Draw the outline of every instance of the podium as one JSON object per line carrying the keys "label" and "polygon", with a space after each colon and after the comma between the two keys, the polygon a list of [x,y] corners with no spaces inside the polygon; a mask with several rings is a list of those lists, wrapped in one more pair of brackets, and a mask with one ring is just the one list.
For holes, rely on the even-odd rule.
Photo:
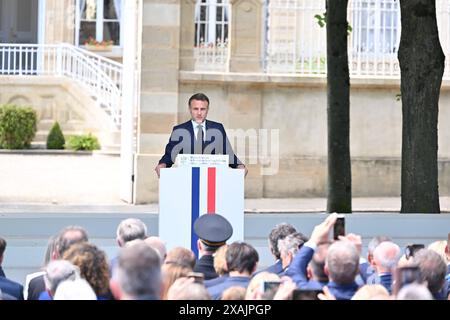
{"label": "podium", "polygon": [[197,237],[193,231],[194,222],[200,215],[217,213],[225,217],[231,224],[233,228],[233,235],[227,242],[244,241],[244,170],[228,168],[228,156],[214,155],[178,155],[182,160],[176,162],[183,163],[177,168],[164,168],[160,170],[159,191],[159,236],[165,242],[168,249],[179,246],[189,248],[198,256],[197,243]]}

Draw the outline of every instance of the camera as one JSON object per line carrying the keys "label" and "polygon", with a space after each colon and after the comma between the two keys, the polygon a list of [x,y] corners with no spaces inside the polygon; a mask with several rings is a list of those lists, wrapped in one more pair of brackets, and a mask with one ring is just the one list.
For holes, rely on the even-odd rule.
{"label": "camera", "polygon": [[194,278],[194,282],[196,283],[203,284],[204,282],[204,274],[202,273],[193,272],[189,272],[187,275],[188,278]]}
{"label": "camera", "polygon": [[275,292],[277,291],[281,283],[281,281],[263,281],[261,284],[261,291],[264,293],[272,290]]}
{"label": "camera", "polygon": [[425,245],[423,244],[410,244],[412,245],[407,245],[405,249],[405,256],[408,260],[409,259],[415,255],[418,251],[425,248]]}
{"label": "camera", "polygon": [[301,289],[296,289],[293,291],[292,300],[319,300],[318,295],[324,291],[320,290],[302,289]]}
{"label": "camera", "polygon": [[345,216],[343,215],[338,215],[338,217],[334,225],[333,232],[333,239],[335,240],[339,240],[339,236],[345,236]]}
{"label": "camera", "polygon": [[402,287],[408,284],[415,283],[420,283],[422,282],[422,278],[420,270],[418,266],[407,266],[405,267],[400,267],[395,270],[394,276],[394,280],[392,286],[394,295],[398,294],[398,293]]}

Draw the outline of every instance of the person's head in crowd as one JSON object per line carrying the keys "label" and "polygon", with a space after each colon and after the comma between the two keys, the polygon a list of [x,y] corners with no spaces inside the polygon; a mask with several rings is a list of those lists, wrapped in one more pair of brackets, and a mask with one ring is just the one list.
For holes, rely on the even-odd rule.
{"label": "person's head in crowd", "polygon": [[271,231],[268,238],[269,242],[269,248],[271,252],[277,260],[280,259],[280,252],[278,246],[278,244],[279,240],[283,239],[288,235],[297,232],[296,228],[292,225],[287,223],[280,223],[282,224],[277,224]]}
{"label": "person's head in crowd", "polygon": [[379,244],[375,249],[373,253],[373,264],[378,274],[383,273],[392,273],[396,266],[399,259],[401,255],[401,251],[400,247],[396,244],[390,241],[384,241]]}
{"label": "person's head in crowd", "polygon": [[389,293],[385,287],[379,284],[375,284],[371,285],[365,285],[359,288],[356,293],[355,293],[351,299],[352,300],[388,300],[390,297]]}
{"label": "person's head in crowd", "polygon": [[56,248],[57,237],[53,236],[51,236],[48,240],[47,244],[47,248],[44,257],[43,266],[45,267],[52,259],[52,254],[55,250]]}
{"label": "person's head in crowd", "polygon": [[161,291],[161,267],[159,254],[154,249],[150,247],[142,241],[124,247],[119,251],[118,263],[117,267],[110,282],[111,291],[117,300],[156,300],[160,299]]}
{"label": "person's head in crowd", "polygon": [[86,280],[81,278],[79,278],[74,280],[64,281],[59,284],[54,295],[53,300],[97,300],[97,296],[92,288]]}
{"label": "person's head in crowd", "polygon": [[246,293],[246,289],[244,287],[234,286],[235,287],[231,287],[225,290],[222,294],[221,300],[245,300]]}
{"label": "person's head in crowd", "polygon": [[271,300],[275,294],[277,290],[267,290],[264,293],[264,287],[263,283],[269,281],[276,282],[281,281],[280,277],[277,274],[264,271],[258,273],[251,279],[247,288],[245,296],[245,300]]}
{"label": "person's head in crowd", "polygon": [[167,300],[211,300],[211,296],[203,284],[201,284],[194,282],[194,278],[185,277],[181,277],[176,280],[170,288],[167,295]]}
{"label": "person's head in crowd", "polygon": [[116,240],[119,247],[123,247],[128,241],[131,241],[136,239],[140,239],[144,240],[147,236],[147,228],[145,224],[139,219],[133,218],[129,218],[120,222],[116,232]]}
{"label": "person's head in crowd", "polygon": [[368,247],[367,260],[370,265],[373,265],[373,254],[376,247],[381,243],[385,241],[391,241],[391,238],[387,236],[382,235],[378,235],[378,236],[373,237],[368,244]]}
{"label": "person's head in crowd", "polygon": [[229,221],[224,217],[219,214],[205,214],[198,217],[194,223],[194,233],[198,236],[197,247],[199,251],[200,255],[205,255],[212,254],[219,248],[226,243],[227,240],[231,237],[233,233],[233,229]]}
{"label": "person's head in crowd", "polygon": [[167,253],[167,251],[165,243],[158,237],[154,236],[149,236],[151,237],[148,237],[144,240],[146,244],[153,248],[160,254],[161,262],[162,263],[163,263],[166,257]]}
{"label": "person's head in crowd", "polygon": [[450,231],[448,234],[447,244],[445,250],[447,258],[447,263],[450,264]]}
{"label": "person's head in crowd", "polygon": [[55,259],[61,258],[64,254],[66,250],[68,250],[71,245],[77,243],[84,242],[88,242],[88,235],[85,229],[79,226],[67,226],[59,233],[56,239],[55,246],[55,250],[52,258]]}
{"label": "person's head in crowd", "polygon": [[295,233],[290,234],[283,238],[284,239],[279,239],[278,244],[278,249],[280,253],[280,257],[282,264],[283,269],[288,267],[292,261],[295,255],[302,245],[306,242],[304,236],[296,231]]}
{"label": "person's head in crowd", "polygon": [[326,283],[329,281],[328,276],[325,271],[325,263],[330,243],[325,242],[319,244],[316,249],[315,253],[314,253],[312,258],[307,267],[307,272],[308,278],[322,283]]}
{"label": "person's head in crowd", "polygon": [[174,263],[187,266],[193,269],[195,265],[196,261],[196,257],[193,251],[189,249],[182,247],[176,247],[172,249],[167,253],[164,263]]}
{"label": "person's head in crowd", "polygon": [[427,249],[434,251],[440,255],[447,264],[448,264],[449,261],[447,255],[446,249],[447,245],[447,241],[443,240],[439,240],[441,241],[436,241],[428,245]]}
{"label": "person's head in crowd", "polygon": [[164,263],[161,268],[162,276],[162,290],[161,299],[166,300],[168,291],[174,282],[178,279],[182,277],[187,277],[190,272],[192,272],[192,268],[189,266],[183,265],[176,263]]}
{"label": "person's head in crowd", "polygon": [[219,276],[222,276],[228,273],[228,270],[226,262],[226,254],[228,247],[226,244],[222,246],[214,253],[214,268],[216,272]]}
{"label": "person's head in crowd", "polygon": [[243,242],[234,242],[229,245],[226,254],[226,261],[228,269],[230,276],[245,276],[249,277],[255,272],[259,260],[259,256],[257,252],[254,247],[247,243]]}
{"label": "person's head in crowd", "polygon": [[410,283],[412,284],[408,284],[401,288],[396,296],[396,300],[433,300],[433,297],[431,293],[425,284],[415,283]]}
{"label": "person's head in crowd", "polygon": [[356,247],[352,243],[345,241],[336,241],[329,247],[325,265],[325,270],[328,274],[329,279],[339,285],[347,285],[353,283],[355,280],[355,278],[359,271],[359,256]]}
{"label": "person's head in crowd", "polygon": [[85,242],[73,244],[64,254],[62,258],[70,262],[79,267],[81,277],[85,279],[91,286],[96,294],[100,299],[109,297],[109,278],[110,278],[108,261],[105,252],[93,244]]}
{"label": "person's head in crowd", "polygon": [[45,269],[46,273],[44,274],[44,278],[46,289],[50,296],[54,296],[56,290],[61,282],[69,280],[73,281],[79,277],[79,268],[68,261],[64,260],[54,260],[49,262]]}
{"label": "person's head in crowd", "polygon": [[1,237],[0,238],[0,267],[3,261],[3,258],[4,254],[7,244],[6,240]]}
{"label": "person's head in crowd", "polygon": [[445,283],[445,277],[447,272],[447,268],[446,264],[442,258],[439,254],[431,250],[427,249],[420,249],[414,256],[414,262],[419,266],[422,277],[423,280],[427,282],[427,286],[430,292],[435,296],[443,287]]}

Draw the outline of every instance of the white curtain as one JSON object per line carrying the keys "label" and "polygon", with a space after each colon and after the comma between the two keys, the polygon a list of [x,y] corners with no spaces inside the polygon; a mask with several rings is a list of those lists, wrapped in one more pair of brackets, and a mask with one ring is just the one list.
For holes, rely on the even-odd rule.
{"label": "white curtain", "polygon": [[117,17],[118,20],[121,21],[122,5],[122,0],[114,0],[114,5]]}

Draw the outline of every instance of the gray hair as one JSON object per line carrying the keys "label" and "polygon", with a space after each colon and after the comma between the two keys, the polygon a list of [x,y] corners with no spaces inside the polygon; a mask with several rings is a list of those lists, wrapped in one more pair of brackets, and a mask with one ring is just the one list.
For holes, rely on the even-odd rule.
{"label": "gray hair", "polygon": [[151,295],[159,298],[161,285],[161,273],[160,258],[158,252],[154,249],[150,247],[143,241],[140,241],[133,244],[122,248],[119,254],[118,264],[113,276],[118,283],[122,291],[128,295],[135,298],[146,295]]}
{"label": "gray hair", "polygon": [[387,241],[391,241],[391,238],[387,236],[384,236],[381,235],[373,237],[368,244],[368,253],[371,255],[373,255],[375,248],[381,243]]}
{"label": "gray hair", "polygon": [[424,284],[412,283],[407,285],[406,285],[401,289],[400,290],[396,297],[397,300],[433,300],[433,296],[432,295],[428,289]]}
{"label": "gray hair", "polygon": [[442,288],[445,282],[445,277],[447,272],[447,268],[446,264],[443,259],[439,254],[434,251],[427,249],[420,249],[414,256],[414,262],[418,264],[422,275],[423,280],[427,281],[428,287],[431,293],[435,293],[439,292]]}
{"label": "gray hair", "polygon": [[283,239],[279,239],[278,242],[278,247],[280,254],[280,256],[285,256],[290,252],[294,255],[296,254],[300,247],[304,242],[299,233],[293,233],[288,235]]}
{"label": "gray hair", "polygon": [[342,285],[349,284],[353,282],[359,270],[359,258],[358,253],[356,248],[353,244],[343,241],[337,241],[329,247],[327,256],[326,260],[326,264],[328,268],[330,280]]}
{"label": "gray hair", "polygon": [[144,240],[147,236],[147,227],[140,219],[132,218],[121,221],[117,229],[117,238],[119,242],[123,245],[127,242],[132,240],[139,239]]}
{"label": "gray hair", "polygon": [[392,271],[396,266],[401,255],[401,251],[400,247],[396,244],[392,242],[388,241],[384,241],[377,246],[373,252],[373,255],[376,262],[380,264],[380,266],[384,268]]}
{"label": "gray hair", "polygon": [[47,289],[53,294],[54,294],[59,284],[64,281],[69,280],[74,280],[79,278],[79,268],[68,261],[64,260],[53,260],[47,265],[46,270],[44,277],[45,284]]}
{"label": "gray hair", "polygon": [[280,257],[280,252],[278,246],[278,242],[280,239],[284,239],[287,235],[297,232],[296,228],[292,225],[287,223],[280,223],[282,224],[277,224],[271,231],[269,235],[269,246],[271,251],[275,256],[278,260]]}

